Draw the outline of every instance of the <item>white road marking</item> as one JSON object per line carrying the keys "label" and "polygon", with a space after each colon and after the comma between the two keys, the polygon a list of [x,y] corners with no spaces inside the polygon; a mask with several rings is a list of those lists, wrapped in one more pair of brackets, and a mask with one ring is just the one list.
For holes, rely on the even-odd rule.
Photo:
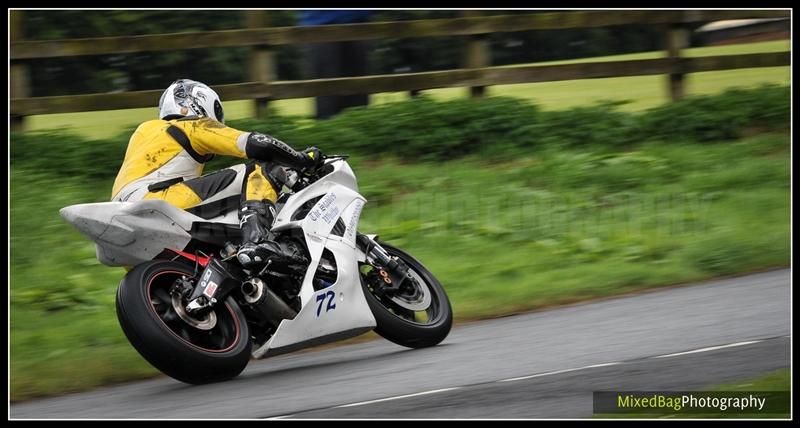
{"label": "white road marking", "polygon": [[[417,393],[372,400],[336,406],[333,408],[342,408],[358,406],[393,400],[401,399],[424,395],[439,393],[464,388],[464,386],[433,390]],[[524,377],[501,380],[495,382],[504,382],[525,379],[556,374],[579,370],[591,368],[617,365],[623,363],[617,362],[609,362],[582,367],[538,374]]]}
{"label": "white road marking", "polygon": [[404,395],[373,400],[342,405],[336,406],[333,408],[342,408],[358,406],[369,404],[412,397],[417,396],[432,394],[454,390],[462,388],[460,387],[453,387],[451,388],[447,388],[434,390],[411,394]]}
{"label": "white road marking", "polygon": [[294,414],[290,414],[288,415],[284,415],[267,418],[268,419],[283,419],[288,418],[294,416]]}
{"label": "white road marking", "polygon": [[[527,376],[498,380],[493,382],[509,382],[553,375],[594,368],[611,366],[637,362],[642,360],[633,360],[628,362],[610,362],[554,371],[541,373]],[[336,406],[332,408],[341,408],[352,407],[382,402],[432,394],[455,390],[468,387],[466,386],[459,386],[428,391],[367,401],[360,402]],[[762,342],[769,339],[740,342],[724,345],[710,347],[670,354],[655,356],[649,358],[663,358],[705,352],[721,349],[742,346]],[[290,417],[294,415],[286,415],[270,418],[271,419],[278,419]]]}
{"label": "white road marking", "polygon": [[[565,373],[592,368],[603,367],[624,364],[624,362],[610,362],[580,367],[560,370],[513,378],[500,380],[495,382],[508,382],[535,378]],[[761,342],[765,340],[756,340],[752,341],[739,342],[730,344],[704,348],[693,350],[670,354],[655,356],[650,358],[663,358],[711,351],[726,348],[742,346]]]}
{"label": "white road marking", "polygon": [[610,366],[621,364],[621,362],[611,362],[607,363],[604,363],[586,366],[555,371],[542,373],[526,376],[507,379],[499,380],[495,382],[508,382],[546,376],[564,373],[587,369],[592,368]]}
{"label": "white road marking", "polygon": [[754,341],[748,341],[735,343],[724,345],[717,346],[704,348],[682,352],[670,354],[656,356],[651,358],[664,358],[689,354],[705,352],[721,349],[742,346],[761,342],[764,340],[756,340]]}
{"label": "white road marking", "polygon": [[608,363],[604,363],[592,365],[585,367],[586,368],[590,368],[603,367],[617,365],[624,364],[621,362],[612,362]]}

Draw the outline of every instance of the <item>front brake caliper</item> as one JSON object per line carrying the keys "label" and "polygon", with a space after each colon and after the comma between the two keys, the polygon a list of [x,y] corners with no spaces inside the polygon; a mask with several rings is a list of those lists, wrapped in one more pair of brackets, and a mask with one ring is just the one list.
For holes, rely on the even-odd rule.
{"label": "front brake caliper", "polygon": [[414,279],[410,273],[408,268],[403,261],[396,257],[391,257],[385,266],[378,265],[374,271],[376,276],[374,280],[378,283],[378,287],[382,293],[392,294],[407,288],[409,285],[413,288]]}
{"label": "front brake caliper", "polygon": [[405,284],[410,282],[413,284],[414,280],[407,265],[402,260],[395,256],[391,256],[376,242],[367,236],[362,234],[357,234],[357,241],[366,255],[367,260],[377,271],[377,278],[373,278],[374,285],[377,287],[379,292],[383,293],[388,292],[393,293],[398,291]]}

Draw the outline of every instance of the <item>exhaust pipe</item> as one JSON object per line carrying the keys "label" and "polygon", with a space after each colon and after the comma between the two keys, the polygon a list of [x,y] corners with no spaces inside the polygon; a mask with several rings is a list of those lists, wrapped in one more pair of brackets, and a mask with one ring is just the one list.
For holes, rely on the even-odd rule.
{"label": "exhaust pipe", "polygon": [[252,278],[242,283],[241,289],[245,300],[260,316],[271,324],[277,326],[283,319],[293,319],[298,313],[287,305],[282,299],[266,286],[264,282],[258,278]]}
{"label": "exhaust pipe", "polygon": [[257,301],[260,296],[261,291],[257,285],[253,283],[254,278],[253,280],[249,280],[243,283],[241,287],[242,292],[247,302],[252,304],[253,302]]}

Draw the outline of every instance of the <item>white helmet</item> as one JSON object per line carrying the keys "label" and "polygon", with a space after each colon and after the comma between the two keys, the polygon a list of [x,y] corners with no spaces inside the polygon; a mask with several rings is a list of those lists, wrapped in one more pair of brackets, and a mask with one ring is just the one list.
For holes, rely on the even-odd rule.
{"label": "white helmet", "polygon": [[188,116],[193,115],[210,117],[224,124],[224,114],[221,102],[217,93],[209,87],[203,83],[187,79],[179,79],[174,82],[165,90],[160,99],[159,104],[159,118],[163,119],[166,117],[175,115],[180,116]]}

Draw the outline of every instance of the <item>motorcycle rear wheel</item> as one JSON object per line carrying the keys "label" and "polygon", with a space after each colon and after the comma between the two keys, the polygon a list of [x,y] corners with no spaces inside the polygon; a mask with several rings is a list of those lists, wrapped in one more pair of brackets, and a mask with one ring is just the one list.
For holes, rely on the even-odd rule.
{"label": "motorcycle rear wheel", "polygon": [[189,384],[202,384],[230,379],[240,374],[249,362],[251,345],[246,319],[234,299],[230,297],[202,319],[197,319],[183,312],[181,299],[170,295],[170,289],[177,279],[185,277],[191,280],[194,274],[194,267],[174,261],[154,260],[137,266],[125,275],[119,286],[116,299],[117,316],[124,333],[137,351],[153,366],[173,378]]}

